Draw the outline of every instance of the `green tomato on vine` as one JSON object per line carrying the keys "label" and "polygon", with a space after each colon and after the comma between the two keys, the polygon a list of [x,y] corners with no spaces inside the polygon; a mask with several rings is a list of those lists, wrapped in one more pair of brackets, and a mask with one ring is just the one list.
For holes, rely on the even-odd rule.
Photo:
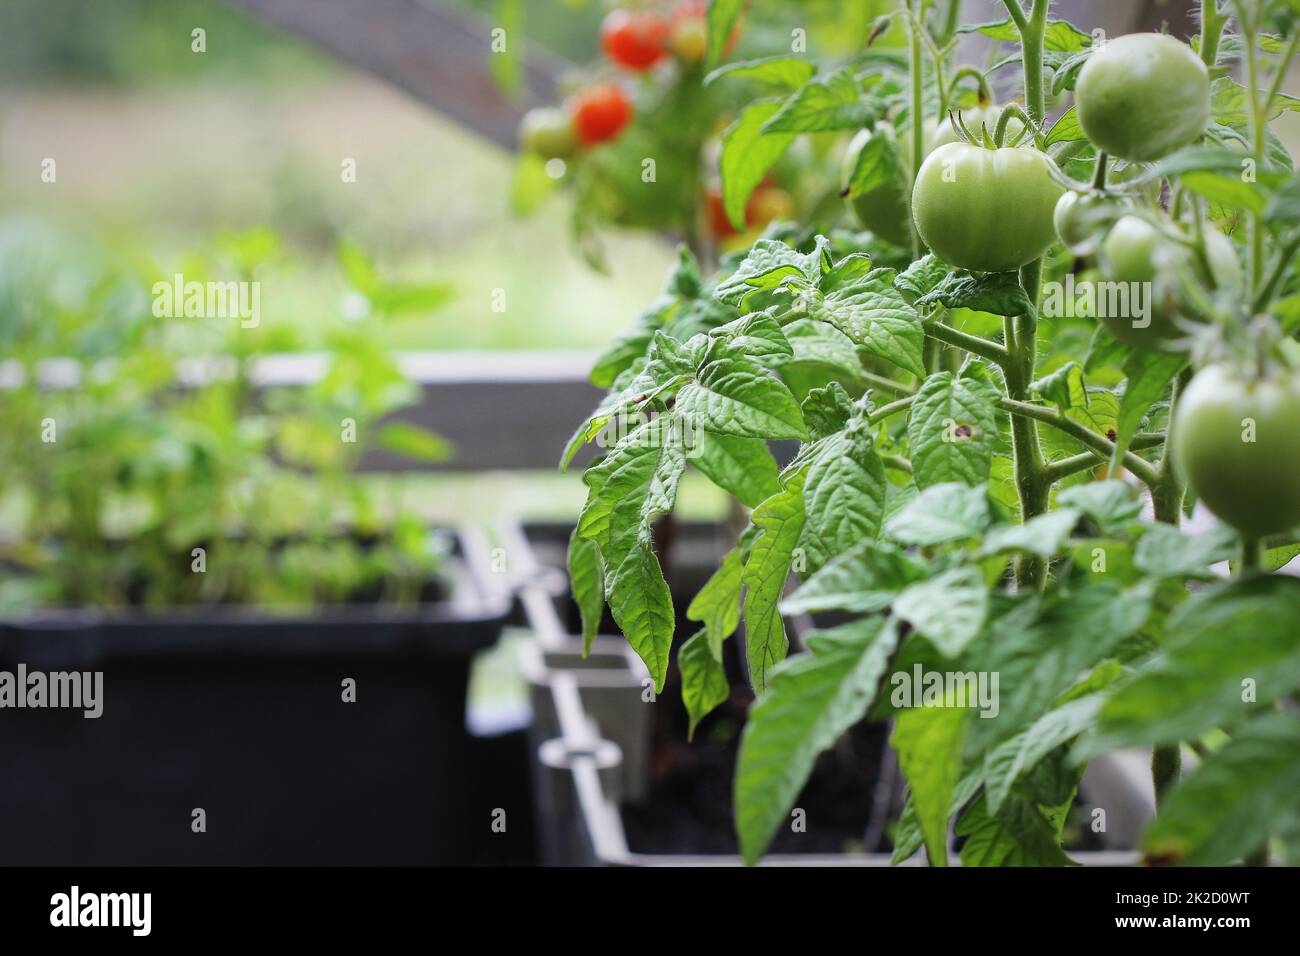
{"label": "green tomato on vine", "polygon": [[991,149],[965,143],[949,143],[934,150],[920,168],[912,194],[912,213],[920,237],[940,259],[958,267],[980,272],[1012,272],[1042,256],[1055,241],[1054,210],[1065,189],[1054,179],[1055,165],[1050,157],[1036,149],[1007,147]]}

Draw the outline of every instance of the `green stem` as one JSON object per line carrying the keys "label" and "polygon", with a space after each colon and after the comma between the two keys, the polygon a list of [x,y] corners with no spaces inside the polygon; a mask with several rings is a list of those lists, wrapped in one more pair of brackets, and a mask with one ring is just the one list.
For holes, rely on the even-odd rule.
{"label": "green stem", "polygon": [[1262,542],[1259,537],[1242,533],[1241,538],[1241,554],[1237,570],[1237,577],[1243,577],[1257,572],[1262,569]]}
{"label": "green stem", "polygon": [[1219,15],[1217,7],[1218,0],[1204,0],[1202,5],[1201,55],[1203,61],[1210,69],[1216,65],[1220,40],[1227,18]]}
{"label": "green stem", "polygon": [[940,341],[984,358],[997,364],[1005,369],[1011,358],[1010,354],[1004,347],[993,341],[965,333],[946,325],[937,319],[928,319],[923,322],[923,328],[927,335]]}
{"label": "green stem", "polygon": [[[1266,142],[1266,114],[1261,108],[1259,100],[1259,61],[1257,45],[1256,25],[1243,16],[1241,20],[1246,62],[1249,130],[1253,157],[1257,166],[1263,166]],[[1252,210],[1249,215],[1250,231],[1250,287],[1257,295],[1263,285],[1264,261],[1264,224],[1260,214]]]}
{"label": "green stem", "polygon": [[965,78],[971,78],[976,81],[978,89],[979,105],[985,106],[992,101],[991,89],[983,72],[970,65],[958,68],[954,73],[949,86],[950,93],[954,91],[961,80]]}
{"label": "green stem", "polygon": [[[999,400],[999,408],[1012,414],[1013,437],[1017,420],[1028,419],[1048,425],[1074,438],[1104,458],[1110,458],[1115,445],[1107,437],[1084,426],[1046,407],[1007,398]],[[1153,465],[1131,452],[1126,452],[1123,461],[1124,466],[1150,488],[1157,481],[1157,473]],[[1044,476],[1045,465],[1035,476],[1041,481]],[[1048,485],[1044,483],[1043,494],[1045,498]]]}
{"label": "green stem", "polygon": [[1179,743],[1158,746],[1153,747],[1151,767],[1157,810],[1162,809],[1169,793],[1178,782],[1181,771],[1181,753]]}
{"label": "green stem", "polygon": [[1252,304],[1252,314],[1258,314],[1266,310],[1292,262],[1297,253],[1300,252],[1300,235],[1297,235],[1282,251],[1272,270],[1254,298]]}
{"label": "green stem", "polygon": [[[1162,457],[1156,472],[1156,482],[1151,488],[1154,517],[1158,521],[1178,526],[1181,522],[1183,502],[1186,494],[1186,485],[1173,464],[1173,443],[1167,437]],[[1192,369],[1186,368],[1176,377],[1171,397],[1169,416],[1171,420],[1176,410],[1180,398],[1192,377]]]}
{"label": "green stem", "polygon": [[[922,118],[924,101],[922,40],[920,35],[925,6],[923,2],[920,6],[920,16],[917,16],[910,0],[905,0],[905,9],[911,14],[910,33],[909,67],[912,81],[910,110],[911,122],[911,161],[910,165],[911,179],[913,183],[925,158],[925,132]],[[922,243],[914,222],[912,228],[913,259],[919,259],[922,253]]]}
{"label": "green stem", "polygon": [[[1004,335],[1010,360],[1003,366],[1008,398],[1004,405],[1009,411],[1018,411],[1011,419],[1014,474],[1023,522],[1045,512],[1048,506],[1051,485],[1047,478],[1035,420],[1044,420],[1063,430],[1076,424],[1043,409],[1025,403],[1036,366],[1037,313],[1032,309],[1027,315],[1004,319]],[[1020,35],[1025,89],[1025,106],[1034,125],[1041,128],[1045,114],[1043,77],[1044,65],[1044,44],[1049,0],[1034,0],[1028,17],[1017,0],[1003,0]],[[1046,566],[1042,560],[1028,555],[1017,562],[1015,574],[1018,587],[1037,590],[1045,580]],[[1040,291],[1042,264],[1041,259],[1022,268],[1020,277],[1022,285],[1031,302],[1037,304]],[[1104,443],[1107,439],[1078,425],[1080,431]],[[1047,419],[1038,412],[1047,412]]]}
{"label": "green stem", "polygon": [[1272,111],[1273,105],[1280,93],[1283,84],[1290,71],[1291,64],[1295,57],[1300,44],[1300,29],[1296,29],[1293,33],[1289,44],[1277,65],[1276,71],[1263,105],[1265,119]]}
{"label": "green stem", "polygon": [[1092,188],[1099,191],[1104,190],[1106,182],[1108,155],[1103,151],[1098,151],[1092,184]]}
{"label": "green stem", "polygon": [[867,420],[873,424],[905,410],[909,409],[916,399],[916,395],[911,395],[887,404],[871,412]]}
{"label": "green stem", "polygon": [[865,370],[860,373],[860,378],[869,385],[901,395],[910,395],[915,393],[916,389],[911,386]]}

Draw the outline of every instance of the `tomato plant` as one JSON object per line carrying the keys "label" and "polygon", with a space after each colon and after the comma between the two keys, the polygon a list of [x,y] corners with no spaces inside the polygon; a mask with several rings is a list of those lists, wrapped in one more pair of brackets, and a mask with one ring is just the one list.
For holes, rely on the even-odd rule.
{"label": "tomato plant", "polygon": [[[715,261],[684,245],[662,295],[598,361],[591,380],[609,392],[565,448],[565,465],[585,443],[602,444],[569,549],[569,569],[589,642],[606,606],[661,690],[675,666],[692,729],[733,693],[723,661],[738,653],[754,694],[735,775],[736,830],[747,861],[760,859],[795,802],[818,755],[863,718],[887,721],[909,796],[891,837],[896,861],[922,851],[934,866],[948,863],[952,828],[965,865],[1068,865],[1066,820],[1088,762],[1117,748],[1150,747],[1158,811],[1140,846],[1150,862],[1300,861],[1294,770],[1300,763],[1299,581],[1269,573],[1300,552],[1300,274],[1300,178],[1270,121],[1300,103],[1282,90],[1300,38],[1284,0],[1207,1],[1197,38],[1106,38],[1048,16],[1048,0],[1004,0],[1002,21],[961,25],[957,4],[902,2],[869,32],[904,43],[818,64],[776,48],[720,68],[713,79],[753,91],[717,158],[723,206],[732,221],[785,155],[829,170],[840,195]],[[680,636],[654,533],[691,467],[733,497],[748,521],[721,565],[685,610],[699,632]],[[1001,675],[1000,705],[988,714],[944,693],[924,703],[888,691],[912,671]],[[956,62],[958,31],[983,34],[993,46],[990,71]],[[1016,65],[1020,98],[988,113],[992,85]],[[709,11],[712,38],[731,29],[742,5],[716,2]],[[819,628],[792,641],[786,622],[810,618]],[[1246,671],[1275,675],[1243,696]],[[798,452],[776,459],[772,442],[798,442]]]}

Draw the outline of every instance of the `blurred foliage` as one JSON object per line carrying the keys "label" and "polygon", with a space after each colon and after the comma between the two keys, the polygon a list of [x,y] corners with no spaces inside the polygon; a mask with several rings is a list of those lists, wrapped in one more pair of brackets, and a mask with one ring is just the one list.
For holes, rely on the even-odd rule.
{"label": "blurred foliage", "polygon": [[[409,512],[381,522],[378,503],[353,472],[368,446],[426,460],[445,458],[450,450],[440,438],[408,424],[382,425],[380,418],[410,403],[418,394],[373,333],[388,317],[447,298],[445,286],[390,285],[355,245],[339,250],[354,302],[366,321],[348,324],[330,336],[326,373],[311,386],[259,390],[250,375],[258,358],[293,343],[283,330],[266,336],[232,318],[155,317],[152,286],[172,276],[153,263],[120,260],[30,221],[0,222],[0,344],[6,388],[0,407],[0,486],[16,531],[0,543],[0,560],[12,571],[0,580],[0,606],[253,603],[276,607],[360,599],[416,600],[432,581],[445,545]],[[220,237],[186,262],[184,281],[256,281],[267,264],[283,254],[277,236],[264,229]],[[79,381],[69,387],[67,355],[80,359]],[[225,360],[200,359],[216,340]],[[194,572],[195,548],[204,548],[205,573]]]}
{"label": "blurred foliage", "polygon": [[[0,7],[0,81],[15,85],[88,82],[116,85],[182,80],[195,77],[194,56],[203,55],[206,75],[249,78],[324,75],[332,69],[331,60],[309,47],[216,0],[6,0]],[[191,33],[196,27],[206,30],[206,51],[200,55],[191,51]]]}

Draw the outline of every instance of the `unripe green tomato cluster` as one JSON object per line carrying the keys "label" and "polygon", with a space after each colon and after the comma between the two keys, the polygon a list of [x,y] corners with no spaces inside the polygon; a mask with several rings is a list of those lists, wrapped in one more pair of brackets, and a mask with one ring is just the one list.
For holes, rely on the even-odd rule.
{"label": "unripe green tomato cluster", "polygon": [[1010,272],[1042,256],[1056,239],[1052,214],[1065,189],[1053,178],[1053,160],[1037,149],[1011,148],[989,149],[964,143],[949,143],[934,150],[920,167],[912,195],[912,213],[919,235],[939,258],[958,267],[981,272]]}
{"label": "unripe green tomato cluster", "polygon": [[1176,466],[1208,509],[1219,518],[1247,535],[1261,536],[1288,531],[1300,525],[1300,378],[1293,373],[1280,373],[1259,378],[1236,374],[1225,365],[1210,365],[1198,373],[1180,396],[1169,432]]}
{"label": "unripe green tomato cluster", "polygon": [[1207,228],[1204,233],[1206,255],[1212,276],[1206,274],[1199,257],[1191,248],[1162,234],[1154,225],[1134,215],[1126,215],[1117,220],[1100,246],[1101,272],[1105,280],[1141,288],[1148,297],[1149,316],[1138,320],[1131,316],[1101,316],[1101,321],[1116,338],[1133,346],[1157,351],[1166,350],[1182,335],[1177,325],[1178,308],[1172,285],[1183,271],[1189,272],[1204,283],[1211,279],[1218,288],[1235,288],[1241,285],[1241,268],[1231,241],[1217,230]]}

